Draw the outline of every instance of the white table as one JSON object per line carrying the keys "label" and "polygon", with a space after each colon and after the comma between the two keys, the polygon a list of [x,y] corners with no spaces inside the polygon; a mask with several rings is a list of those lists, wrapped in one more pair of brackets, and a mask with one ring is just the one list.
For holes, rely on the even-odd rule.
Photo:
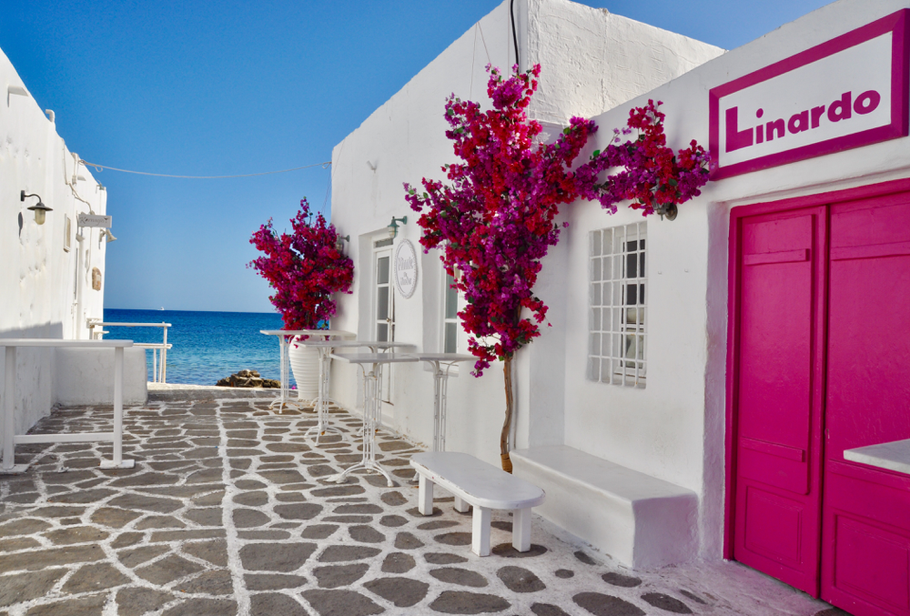
{"label": "white table", "polygon": [[[368,348],[374,353],[395,348],[414,348],[413,344],[382,341],[364,341],[337,339],[333,340],[326,338],[316,340],[311,338],[300,342],[300,344],[318,349],[320,365],[319,390],[316,407],[317,413],[317,425],[307,430],[303,437],[309,437],[314,431],[316,435],[316,443],[327,430],[341,432],[337,427],[327,425],[327,405],[329,401],[328,394],[330,382],[330,354],[334,348]],[[379,395],[381,400],[381,372],[378,376],[380,389]]]}
{"label": "white table", "polygon": [[[113,442],[113,461],[102,460],[100,468],[133,468],[135,460],[123,460],[122,452],[123,408],[122,401],[124,348],[133,347],[133,340],[75,340],[53,339],[0,339],[0,347],[5,347],[4,425],[2,473],[21,473],[27,470],[28,465],[15,465],[15,444],[90,442]],[[64,347],[109,348],[113,349],[115,358],[114,367],[114,389],[113,396],[114,418],[113,432],[15,435],[15,416],[17,347],[59,348]]]}
{"label": "white table", "polygon": [[850,449],[844,451],[844,458],[848,460],[902,473],[910,475],[910,439],[896,441]]}
{"label": "white table", "polygon": [[297,409],[297,404],[289,401],[290,363],[288,349],[288,345],[292,339],[301,336],[306,336],[312,338],[318,336],[320,340],[353,338],[357,335],[352,332],[341,330],[321,329],[283,330],[260,330],[261,334],[278,336],[280,355],[280,396],[270,404],[269,409],[278,406],[279,412],[283,412],[284,406],[293,406]]}
{"label": "white table", "polygon": [[379,379],[380,367],[384,364],[418,361],[417,355],[391,352],[381,353],[371,353],[354,353],[332,354],[333,358],[346,362],[359,365],[364,373],[364,409],[363,432],[363,454],[361,462],[349,467],[342,472],[329,477],[329,481],[339,483],[343,481],[348,474],[355,470],[364,469],[376,471],[386,477],[389,487],[395,486],[394,482],[388,471],[378,465],[375,460],[375,433],[381,418],[380,413],[381,403],[379,385]]}
{"label": "white table", "polygon": [[427,362],[433,367],[434,375],[434,435],[432,451],[439,452],[445,451],[446,418],[447,400],[447,381],[451,367],[459,362],[477,360],[475,356],[466,354],[448,353],[418,353],[418,360]]}

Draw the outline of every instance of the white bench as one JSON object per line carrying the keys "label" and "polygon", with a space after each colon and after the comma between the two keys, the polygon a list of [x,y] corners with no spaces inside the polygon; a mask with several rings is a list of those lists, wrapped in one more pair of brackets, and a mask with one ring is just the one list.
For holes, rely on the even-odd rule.
{"label": "white bench", "polygon": [[546,504],[537,511],[541,516],[610,555],[623,564],[634,569],[646,568],[684,562],[693,558],[698,552],[697,538],[698,496],[694,491],[564,445],[512,450],[511,455],[515,474],[542,487],[550,496]]}
{"label": "white bench", "polygon": [[480,556],[490,555],[490,527],[492,510],[513,510],[512,545],[517,550],[524,553],[530,549],[530,534],[531,508],[545,502],[545,492],[538,487],[465,453],[451,452],[422,452],[411,457],[410,464],[419,474],[419,494],[418,511],[425,516],[433,513],[433,485],[437,484],[453,494],[455,498],[455,509],[460,512],[467,512],[470,505],[474,507],[472,531],[472,551]]}

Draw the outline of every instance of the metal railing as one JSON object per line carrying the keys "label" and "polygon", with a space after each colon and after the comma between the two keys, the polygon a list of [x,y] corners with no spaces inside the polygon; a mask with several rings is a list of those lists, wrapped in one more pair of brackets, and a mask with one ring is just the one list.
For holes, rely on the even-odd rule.
{"label": "metal railing", "polygon": [[[153,374],[152,382],[159,383],[166,383],[166,374],[167,364],[166,360],[167,352],[173,346],[167,342],[168,329],[172,325],[168,323],[131,323],[105,322],[95,319],[88,319],[87,325],[90,330],[90,339],[102,339],[103,334],[110,333],[103,330],[95,331],[95,327],[158,327],[163,329],[163,343],[134,343],[133,347],[152,349],[153,353],[152,370]],[[158,352],[160,349],[160,357]]]}

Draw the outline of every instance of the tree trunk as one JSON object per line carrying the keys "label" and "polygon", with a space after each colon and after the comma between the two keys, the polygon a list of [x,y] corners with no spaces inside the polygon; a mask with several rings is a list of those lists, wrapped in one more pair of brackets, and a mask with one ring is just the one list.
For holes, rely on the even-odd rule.
{"label": "tree trunk", "polygon": [[509,453],[509,436],[512,418],[513,406],[513,394],[511,356],[504,357],[504,364],[503,368],[505,388],[506,404],[505,418],[501,434],[500,444],[501,452],[501,462],[503,470],[512,474],[512,465]]}

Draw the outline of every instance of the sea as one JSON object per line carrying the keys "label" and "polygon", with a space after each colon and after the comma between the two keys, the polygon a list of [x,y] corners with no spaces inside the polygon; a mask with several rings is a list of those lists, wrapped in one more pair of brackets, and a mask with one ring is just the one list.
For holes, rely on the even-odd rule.
{"label": "sea", "polygon": [[[167,353],[166,382],[176,384],[214,385],[217,381],[243,369],[258,371],[263,378],[280,379],[279,345],[277,337],[261,334],[259,330],[274,330],[283,328],[281,316],[275,313],[212,312],[204,311],[113,309],[104,308],[104,322],[129,323],[169,323],[167,342],[173,346]],[[163,339],[162,327],[105,327],[105,339],[128,339],[136,342],[161,343]],[[147,350],[148,380],[152,381],[152,350]]]}

